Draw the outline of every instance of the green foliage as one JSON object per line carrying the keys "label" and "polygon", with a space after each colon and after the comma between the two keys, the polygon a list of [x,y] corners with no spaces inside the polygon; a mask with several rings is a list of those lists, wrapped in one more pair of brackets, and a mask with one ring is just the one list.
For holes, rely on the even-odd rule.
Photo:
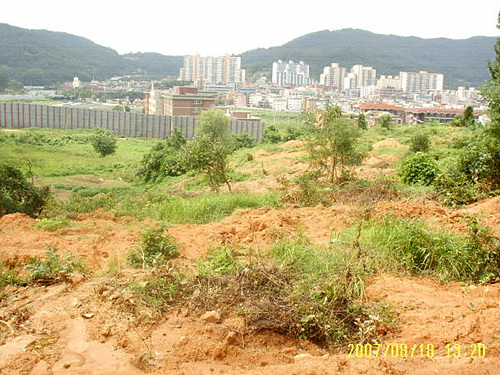
{"label": "green foliage", "polygon": [[60,229],[69,225],[69,220],[65,219],[60,220],[56,220],[45,218],[41,218],[43,219],[37,219],[37,223],[33,228],[35,229],[49,231],[56,231]]}
{"label": "green foliage", "polygon": [[209,250],[209,254],[208,258],[201,261],[198,268],[198,273],[203,276],[217,275],[236,272],[238,270],[243,268],[243,264],[237,260],[232,249],[223,247],[218,248],[213,248]]}
{"label": "green foliage", "polygon": [[229,176],[228,157],[234,150],[229,131],[229,121],[227,117],[219,111],[215,110],[209,110],[201,113],[197,131],[197,135],[195,139],[188,143],[184,149],[182,157],[187,170],[203,175],[211,189],[215,191],[219,191],[221,185],[226,184],[231,191],[231,186]]}
{"label": "green foliage", "polygon": [[366,118],[364,114],[365,113],[360,113],[357,118],[356,125],[357,123],[358,128],[360,128],[362,130],[367,130],[367,123]]}
{"label": "green foliage", "polygon": [[42,212],[50,197],[50,191],[48,187],[38,188],[24,178],[21,171],[14,167],[4,164],[0,164],[0,216],[16,212],[21,212],[33,217],[37,217]]}
{"label": "green foliage", "polygon": [[362,153],[357,150],[357,142],[360,135],[358,128],[353,125],[346,119],[340,118],[341,114],[340,108],[329,104],[324,109],[318,110],[316,116],[305,120],[309,126],[310,134],[307,146],[309,154],[309,161],[312,169],[327,177],[328,181],[333,182],[341,178],[348,178],[351,166],[359,164],[362,159]]}
{"label": "green foliage", "polygon": [[304,126],[290,126],[285,129],[285,133],[283,134],[282,139],[284,141],[296,140],[301,139],[307,136],[308,132],[307,128]]}
{"label": "green foliage", "polygon": [[262,140],[263,143],[267,143],[274,144],[279,143],[283,141],[282,136],[277,128],[273,125],[269,125],[264,128]]}
{"label": "green foliage", "polygon": [[430,155],[422,152],[418,152],[409,155],[406,159],[404,159],[398,171],[398,175],[403,183],[408,184],[430,185],[434,180],[438,173],[437,165]]}
{"label": "green foliage", "polygon": [[379,124],[381,128],[383,128],[387,130],[391,130],[393,126],[392,125],[392,118],[390,114],[382,114],[378,119]]}
{"label": "green foliage", "polygon": [[435,190],[439,193],[439,198],[445,205],[453,207],[458,207],[472,203],[478,200],[481,195],[477,186],[467,178],[467,176],[459,171],[455,168],[452,167],[443,173],[437,176],[433,183]]}
{"label": "green foliage", "polygon": [[137,176],[147,182],[157,182],[169,176],[179,176],[187,172],[182,159],[182,157],[180,149],[181,145],[177,146],[176,144],[179,140],[171,140],[173,141],[160,142],[153,146],[150,152],[143,157],[140,167],[137,172]]}
{"label": "green foliage", "polygon": [[117,145],[116,136],[110,131],[106,129],[99,128],[95,128],[93,131],[92,145],[97,153],[98,153],[103,157],[113,154],[116,152]]}
{"label": "green foliage", "polygon": [[165,227],[162,226],[157,228],[154,227],[147,230],[142,233],[140,239],[140,245],[129,253],[128,258],[129,263],[136,268],[162,268],[167,264],[169,260],[178,255],[179,249],[179,245],[172,237],[167,234],[164,235]]}
{"label": "green foliage", "polygon": [[28,264],[27,269],[31,281],[36,283],[45,284],[52,284],[63,281],[70,275],[75,272],[80,272],[85,273],[87,272],[82,261],[75,258],[72,254],[68,253],[62,257],[57,253],[57,249],[48,246],[44,259],[37,257],[30,258]]}
{"label": "green foliage", "polygon": [[251,148],[255,146],[255,141],[253,137],[246,133],[241,133],[243,134],[231,134],[231,142],[235,151],[243,148]]}
{"label": "green foliage", "polygon": [[4,265],[0,263],[0,291],[1,293],[2,289],[9,285],[18,286],[22,286],[26,285],[26,283],[24,279],[18,275],[18,272],[14,269],[7,269]]}
{"label": "green foliage", "polygon": [[410,152],[428,152],[430,148],[430,142],[429,135],[424,133],[419,133],[412,137],[411,139]]}
{"label": "green foliage", "polygon": [[145,280],[131,285],[130,287],[133,292],[140,296],[143,301],[150,306],[159,311],[165,311],[167,307],[173,303],[175,298],[181,289],[181,285],[182,275],[174,269],[167,270],[161,270],[152,274],[147,276]]}
{"label": "green foliage", "polygon": [[373,222],[361,232],[361,238],[360,242],[362,248],[374,248],[378,255],[377,265],[371,265],[381,270],[385,269],[390,271],[405,270],[415,274],[427,276],[436,276],[444,280],[451,280],[481,282],[486,282],[498,280],[500,276],[500,257],[500,243],[499,239],[491,235],[489,228],[483,226],[474,218],[465,218],[470,232],[467,236],[461,236],[444,231],[431,230],[423,221],[416,219],[408,219],[392,216],[385,216],[381,222]]}
{"label": "green foliage", "polygon": [[228,117],[224,115],[221,111],[217,110],[209,110],[201,113],[196,131],[196,136],[201,138],[205,137],[211,140],[227,140],[230,136],[229,125],[229,121]]}

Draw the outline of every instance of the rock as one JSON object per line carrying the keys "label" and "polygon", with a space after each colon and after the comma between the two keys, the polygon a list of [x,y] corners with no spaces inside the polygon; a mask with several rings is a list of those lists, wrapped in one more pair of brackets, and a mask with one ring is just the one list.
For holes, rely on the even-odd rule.
{"label": "rock", "polygon": [[86,319],[90,319],[94,317],[94,313],[84,313],[86,314],[82,314],[82,317]]}
{"label": "rock", "polygon": [[221,318],[219,313],[216,311],[209,311],[207,312],[201,316],[201,320],[212,323],[216,323],[220,322]]}
{"label": "rock", "polygon": [[297,360],[309,359],[313,357],[311,354],[307,353],[300,353],[302,354],[298,354],[294,356],[294,359]]}

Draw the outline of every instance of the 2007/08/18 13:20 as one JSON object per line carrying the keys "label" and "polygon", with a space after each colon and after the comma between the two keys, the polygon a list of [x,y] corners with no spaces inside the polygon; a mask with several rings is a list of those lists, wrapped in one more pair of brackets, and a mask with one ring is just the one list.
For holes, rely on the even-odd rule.
{"label": "2007/08/18 13:20", "polygon": [[[433,358],[440,355],[436,351],[433,344],[422,344],[424,343],[410,345],[393,343],[387,344],[348,344],[349,352],[347,357],[354,358],[374,358],[378,357],[387,358]],[[456,344],[446,344],[443,348],[442,356],[459,359],[462,358],[486,358],[486,345],[481,343],[473,344]]]}

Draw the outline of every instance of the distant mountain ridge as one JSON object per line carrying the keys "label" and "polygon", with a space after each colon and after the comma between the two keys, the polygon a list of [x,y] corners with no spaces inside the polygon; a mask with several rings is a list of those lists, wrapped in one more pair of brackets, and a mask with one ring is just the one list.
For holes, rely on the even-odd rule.
{"label": "distant mountain ridge", "polygon": [[443,38],[427,39],[416,37],[405,37],[393,35],[376,34],[368,31],[356,29],[344,29],[335,31],[324,30],[304,35],[293,40],[281,46],[247,51],[241,55],[244,66],[251,74],[260,71],[269,72],[273,61],[280,59],[285,60],[303,61],[311,66],[311,73],[314,77],[318,78],[324,67],[336,62],[345,67],[350,68],[357,63],[377,69],[377,74],[398,75],[400,71],[425,71],[445,74],[445,85],[449,87],[466,86],[478,87],[489,78],[487,62],[494,59],[495,54],[494,49],[495,37],[485,37],[479,36],[461,40]]}
{"label": "distant mountain ridge", "polygon": [[[281,46],[251,50],[241,54],[243,67],[251,74],[258,72],[270,73],[272,62],[279,59],[284,60],[304,61],[310,65],[313,77],[318,78],[324,67],[335,61],[348,68],[356,64],[375,67],[378,74],[398,75],[400,71],[416,71],[423,70],[445,74],[445,83],[446,87],[471,86],[479,87],[488,77],[487,62],[494,59],[494,49],[495,37],[476,37],[460,40],[442,38],[430,39],[377,34],[357,29],[344,29],[336,31],[325,30],[303,35]],[[89,81],[93,78],[100,80],[119,75],[131,74],[138,71],[152,75],[162,75],[177,76],[183,63],[183,56],[168,56],[157,53],[133,53],[120,55],[113,49],[101,46],[85,38],[65,33],[42,30],[29,30],[0,23],[0,72],[8,73],[9,79],[16,79],[27,85],[47,85],[71,80],[76,75],[83,81]]]}

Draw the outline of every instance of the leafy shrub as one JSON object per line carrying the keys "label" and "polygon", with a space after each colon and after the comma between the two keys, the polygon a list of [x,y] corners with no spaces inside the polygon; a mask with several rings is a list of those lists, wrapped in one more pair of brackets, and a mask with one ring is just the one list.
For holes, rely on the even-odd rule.
{"label": "leafy shrub", "polygon": [[21,212],[33,217],[37,217],[45,207],[50,197],[50,192],[49,187],[39,188],[28,182],[23,176],[21,171],[14,167],[4,164],[0,164],[0,216],[16,212]]}
{"label": "leafy shrub", "polygon": [[221,274],[230,273],[234,272],[242,268],[242,264],[236,260],[233,251],[229,248],[222,247],[220,248],[210,249],[208,258],[200,263],[198,270],[198,274],[205,276],[217,274]]}
{"label": "leafy shrub", "polygon": [[482,195],[478,186],[468,179],[466,175],[451,167],[448,171],[437,176],[433,183],[435,190],[439,195],[439,199],[446,205],[452,207],[458,207],[464,205],[470,204],[477,201]]}
{"label": "leafy shrub", "polygon": [[87,272],[81,260],[77,260],[72,254],[68,253],[62,258],[59,255],[56,248],[47,247],[47,251],[44,259],[37,257],[30,258],[28,263],[27,270],[28,271],[32,282],[43,284],[53,284],[65,280],[66,277],[76,271],[83,272],[83,273]]}
{"label": "leafy shrub", "polygon": [[262,140],[263,143],[269,143],[273,144],[282,142],[282,137],[280,133],[277,128],[273,125],[269,125],[264,128]]}
{"label": "leafy shrub", "polygon": [[231,141],[233,145],[234,150],[236,150],[244,148],[251,148],[255,146],[255,140],[250,135],[246,133],[241,133],[243,134],[232,134],[231,137]]}
{"label": "leafy shrub", "polygon": [[103,157],[113,154],[116,152],[117,145],[116,138],[113,132],[109,130],[100,128],[94,128],[93,131],[92,145],[97,153],[98,153]]}
{"label": "leafy shrub", "polygon": [[179,245],[170,235],[163,235],[165,228],[161,226],[157,228],[151,228],[142,233],[140,239],[140,243],[138,247],[130,252],[128,258],[130,264],[137,268],[164,267],[169,260],[177,255],[179,251]]}
{"label": "leafy shrub", "polygon": [[174,297],[180,292],[182,275],[177,270],[162,270],[162,271],[148,276],[144,281],[130,285],[130,287],[133,292],[140,296],[142,300],[155,309],[159,311],[163,311],[174,301]]}
{"label": "leafy shrub", "polygon": [[426,134],[421,133],[412,137],[411,141],[410,150],[412,152],[428,152],[430,148],[430,140],[428,135]]}
{"label": "leafy shrub", "polygon": [[308,133],[308,129],[304,126],[290,126],[285,129],[285,133],[282,137],[283,141],[285,141],[296,140],[305,137]]}
{"label": "leafy shrub", "polygon": [[402,163],[398,171],[398,175],[403,183],[411,185],[411,184],[430,185],[436,177],[438,173],[437,165],[430,155],[420,152],[416,152],[416,153],[409,155]]}
{"label": "leafy shrub", "polygon": [[48,231],[55,231],[59,229],[69,225],[69,221],[66,219],[58,220],[54,220],[46,218],[43,218],[38,220],[36,226],[35,224],[34,229],[36,229]]}

